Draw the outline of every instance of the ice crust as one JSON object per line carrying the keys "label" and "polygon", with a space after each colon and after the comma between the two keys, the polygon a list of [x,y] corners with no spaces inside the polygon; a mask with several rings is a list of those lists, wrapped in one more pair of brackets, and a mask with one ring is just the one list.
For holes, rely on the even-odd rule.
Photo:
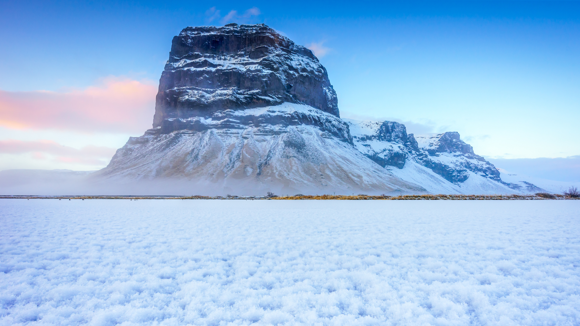
{"label": "ice crust", "polygon": [[283,202],[267,201],[111,201],[1,200],[0,205],[0,325],[365,325],[578,325],[580,321],[580,201],[456,202],[410,202],[378,201],[366,202],[318,201]]}

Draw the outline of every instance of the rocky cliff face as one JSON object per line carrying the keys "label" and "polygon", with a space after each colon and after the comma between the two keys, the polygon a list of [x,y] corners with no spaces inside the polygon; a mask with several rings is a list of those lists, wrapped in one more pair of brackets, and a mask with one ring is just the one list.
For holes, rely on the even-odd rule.
{"label": "rocky cliff face", "polygon": [[[173,40],[169,59],[161,76],[159,90],[156,101],[156,110],[153,125],[162,129],[165,133],[188,127],[185,120],[192,117],[206,117],[225,110],[237,110],[278,105],[287,102],[307,105],[339,117],[337,96],[328,78],[326,70],[309,49],[298,45],[265,25],[244,25],[230,24],[223,27],[187,27]],[[177,126],[169,119],[184,119],[182,123]]]}
{"label": "rocky cliff face", "polygon": [[392,166],[399,168],[403,168],[407,159],[409,158],[409,150],[416,148],[416,141],[407,135],[405,126],[396,122],[378,122],[372,121],[364,122],[352,120],[346,120],[349,124],[350,130],[353,136],[353,139],[359,150],[372,160],[383,167]]}
{"label": "rocky cliff face", "polygon": [[491,180],[501,182],[499,171],[482,157],[475,154],[472,147],[461,140],[458,132],[446,132],[441,134],[421,135],[416,137],[420,149],[427,153],[427,156],[418,154],[417,158],[423,165],[431,169],[436,173],[442,176],[447,180],[454,183],[458,183],[465,182],[469,176],[469,171]]}

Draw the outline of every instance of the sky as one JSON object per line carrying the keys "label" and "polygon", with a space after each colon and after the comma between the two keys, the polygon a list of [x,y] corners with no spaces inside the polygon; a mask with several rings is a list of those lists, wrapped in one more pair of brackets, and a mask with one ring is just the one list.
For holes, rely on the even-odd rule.
{"label": "sky", "polygon": [[341,116],[355,119],[399,121],[405,123],[409,131],[417,134],[458,131],[479,155],[502,162],[512,159],[546,162],[580,156],[580,1],[383,1],[379,2],[303,1],[276,2],[272,1],[30,1],[0,0],[0,170],[19,168],[93,170],[105,167],[117,148],[122,147],[130,136],[141,136],[151,126],[159,77],[167,60],[172,38],[186,26],[213,25],[219,26],[229,23],[265,23],[296,42],[313,50],[328,71],[330,80],[338,94]]}

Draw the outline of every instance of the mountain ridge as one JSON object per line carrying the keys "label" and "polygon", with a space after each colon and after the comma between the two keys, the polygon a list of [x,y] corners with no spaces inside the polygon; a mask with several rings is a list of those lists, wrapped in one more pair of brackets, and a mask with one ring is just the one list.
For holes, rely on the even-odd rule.
{"label": "mountain ridge", "polygon": [[187,27],[173,39],[168,61],[160,79],[153,125],[142,137],[132,137],[125,146],[118,150],[108,166],[94,175],[99,178],[112,179],[147,180],[162,178],[185,179],[197,184],[211,183],[228,187],[235,184],[261,191],[269,189],[283,189],[306,193],[316,193],[332,191],[382,193],[512,193],[525,192],[527,188],[502,181],[498,169],[473,151],[471,146],[461,140],[458,132],[449,132],[428,136],[408,134],[404,125],[396,122],[363,122],[340,118],[337,97],[325,69],[311,51],[295,43],[264,24],[252,25],[229,24],[222,27]]}

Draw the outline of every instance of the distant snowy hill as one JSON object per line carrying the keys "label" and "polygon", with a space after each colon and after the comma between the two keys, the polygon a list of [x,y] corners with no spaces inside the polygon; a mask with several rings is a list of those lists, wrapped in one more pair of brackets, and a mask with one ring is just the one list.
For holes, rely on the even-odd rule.
{"label": "distant snowy hill", "polygon": [[571,187],[580,187],[580,182],[568,182],[564,181],[552,180],[531,176],[525,175],[526,174],[515,173],[499,168],[500,174],[502,180],[511,184],[519,185],[523,188],[521,189],[525,189],[529,192],[538,192],[535,187],[539,187],[544,191],[553,193],[557,193],[561,194],[568,190]]}

